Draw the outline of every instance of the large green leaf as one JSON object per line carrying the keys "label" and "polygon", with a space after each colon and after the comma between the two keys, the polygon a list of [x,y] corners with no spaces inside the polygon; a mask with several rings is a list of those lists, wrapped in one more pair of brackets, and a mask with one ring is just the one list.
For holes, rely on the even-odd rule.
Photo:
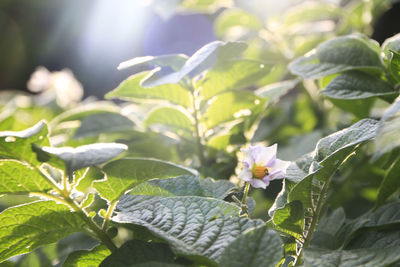
{"label": "large green leaf", "polygon": [[103,133],[112,133],[124,131],[132,131],[134,125],[133,121],[126,117],[118,113],[104,112],[105,113],[100,113],[92,115],[86,117],[81,121],[81,125],[79,126],[74,134],[74,138],[84,138],[89,137],[98,136]]}
{"label": "large green leaf", "polygon": [[63,265],[63,267],[82,267],[95,266],[99,266],[104,259],[111,254],[110,250],[108,250],[106,246],[102,245],[99,245],[90,250],[79,250],[74,252],[70,254],[66,260]]}
{"label": "large green leaf", "polygon": [[190,92],[180,85],[178,84],[166,84],[150,88],[144,88],[141,86],[141,82],[150,72],[142,72],[131,76],[120,84],[117,88],[105,95],[106,99],[111,99],[115,98],[133,101],[138,100],[145,99],[166,100],[173,103],[186,107],[190,107],[192,104],[192,98]]}
{"label": "large green leaf", "polygon": [[193,170],[188,169],[184,167],[167,162],[153,159],[131,158],[125,158],[108,163],[102,169],[106,175],[105,180],[96,181],[92,184],[101,197],[109,201],[115,201],[124,193],[128,190],[141,183],[151,179],[157,178],[159,179],[176,177],[182,175],[196,175],[197,173]]}
{"label": "large green leaf", "polygon": [[244,11],[245,10],[237,9],[230,8],[223,11],[224,12],[218,16],[214,23],[216,32],[218,36],[223,36],[229,34],[229,30],[233,28],[241,27],[248,29],[256,30],[260,30],[263,26],[263,25],[259,18],[252,14]]}
{"label": "large green leaf", "polygon": [[43,120],[31,127],[25,130],[16,132],[10,131],[6,131],[0,132],[0,158],[7,159],[15,159],[27,162],[33,164],[38,165],[39,163],[36,158],[36,154],[32,150],[32,144],[36,144],[40,146],[45,146],[50,144],[47,137],[48,132],[46,124]]}
{"label": "large green leaf", "polygon": [[257,267],[261,266],[268,267],[275,267],[280,261],[282,257],[283,248],[281,239],[277,233],[269,229],[264,224],[263,226],[248,230],[242,234],[225,249],[221,257],[220,264],[221,267],[240,267],[244,266],[253,267]]}
{"label": "large green leaf", "polygon": [[29,252],[42,245],[53,243],[72,233],[81,231],[85,224],[78,214],[71,212],[67,206],[55,203],[54,201],[40,201],[10,208],[3,211],[0,215],[0,262],[1,262],[13,256]]}
{"label": "large green leaf", "polygon": [[42,192],[49,191],[52,187],[50,183],[45,180],[44,176],[39,174],[38,171],[33,169],[24,163],[12,160],[0,160],[0,193],[13,193],[22,192],[26,193],[33,192]]}
{"label": "large green leaf", "polygon": [[366,267],[387,266],[392,266],[400,261],[400,246],[394,246],[396,247],[383,248],[379,249],[375,248],[360,249],[350,250],[335,250],[309,249],[305,249],[304,256],[305,266],[310,267],[318,267],[322,266],[331,267],[347,267],[362,266]]}
{"label": "large green leaf", "polygon": [[165,267],[182,266],[174,263],[174,256],[170,248],[166,244],[158,243],[151,243],[139,240],[131,240],[122,245],[119,249],[114,252],[103,261],[99,266],[104,267],[112,267],[116,266],[121,267],[146,266],[167,266]]}
{"label": "large green leaf", "polygon": [[271,67],[265,65],[261,62],[253,60],[247,60],[241,59],[239,60],[234,60],[215,65],[212,69],[208,71],[196,85],[199,90],[202,97],[207,100],[222,92],[231,90],[244,88],[254,84],[269,73]]}
{"label": "large green leaf", "polygon": [[245,43],[239,42],[230,42],[214,41],[204,46],[194,53],[185,63],[179,71],[169,71],[161,68],[159,71],[155,71],[149,76],[142,81],[143,86],[148,87],[152,87],[167,84],[173,84],[177,83],[186,76],[194,76],[200,73],[214,65],[219,60],[229,59],[235,57],[245,50],[247,46]]}
{"label": "large green leaf", "polygon": [[[313,193],[313,189],[316,189],[313,185],[313,183],[326,182],[334,173],[342,163],[353,151],[356,146],[375,137],[378,124],[377,121],[370,119],[364,119],[343,130],[334,133],[321,139],[317,144],[309,163],[302,166],[309,166],[308,170],[304,169],[299,172],[300,168],[296,169],[291,175],[304,175],[304,171],[308,174],[304,177],[293,177],[290,179],[300,181],[291,191],[289,194],[289,201],[300,200],[305,208],[309,208],[312,207],[311,196]],[[319,191],[322,188],[317,188]],[[313,181],[315,177],[316,181]]]}
{"label": "large green leaf", "polygon": [[185,63],[188,58],[186,55],[182,54],[169,54],[171,55],[155,56],[157,57],[151,56],[137,57],[127,61],[125,61],[119,64],[118,68],[119,70],[131,67],[153,66],[170,67],[176,70],[180,69]]}
{"label": "large green leaf", "polygon": [[345,222],[346,218],[345,213],[343,208],[339,208],[327,215],[321,218],[317,228],[314,233],[312,237],[311,246],[327,249],[337,249],[340,245],[336,235]]}
{"label": "large green leaf", "polygon": [[123,223],[128,223],[143,226],[159,237],[167,241],[175,253],[189,257],[199,257],[204,256],[214,261],[218,262],[224,249],[243,232],[248,229],[260,224],[263,222],[256,220],[250,220],[246,217],[239,217],[239,207],[217,199],[198,197],[169,197],[147,200],[135,205],[131,204],[136,202],[134,196],[124,195],[118,203],[116,215],[112,218],[114,222]]}
{"label": "large green leaf", "polygon": [[199,178],[198,176],[190,175],[186,175],[167,179],[156,179],[142,183],[134,187],[129,193],[131,195],[165,196],[196,196],[211,197],[220,199],[224,199],[232,190],[237,188],[235,185],[228,181],[224,180],[215,180],[211,178]]}
{"label": "large green leaf", "polygon": [[164,125],[175,130],[185,130],[191,133],[193,129],[193,123],[191,118],[189,114],[187,114],[180,110],[172,107],[159,107],[153,110],[152,110],[145,120],[145,124],[149,125],[158,124]]}
{"label": "large green leaf", "polygon": [[113,143],[98,143],[94,144],[86,145],[74,148],[70,147],[35,147],[35,151],[38,155],[38,159],[43,162],[48,162],[59,168],[66,170],[68,174],[72,174],[75,171],[87,167],[102,164],[116,157],[126,150],[127,146],[123,144]]}
{"label": "large green leaf", "polygon": [[360,35],[349,35],[336,38],[323,43],[314,50],[299,58],[292,62],[289,66],[290,71],[294,74],[301,76],[306,79],[314,79],[349,70],[361,70],[382,71],[382,63],[380,58],[378,45]]}
{"label": "large green leaf", "polygon": [[385,82],[380,79],[362,72],[358,71],[350,71],[341,74],[333,79],[321,93],[322,94],[331,98],[342,99],[362,99],[379,96],[392,95],[397,93],[392,87],[391,85]]}
{"label": "large green leaf", "polygon": [[266,100],[258,97],[251,92],[243,91],[238,91],[234,92],[229,92],[223,93],[211,99],[211,103],[205,114],[203,119],[209,129],[221,123],[230,121],[241,118],[247,116],[253,115],[261,110]]}

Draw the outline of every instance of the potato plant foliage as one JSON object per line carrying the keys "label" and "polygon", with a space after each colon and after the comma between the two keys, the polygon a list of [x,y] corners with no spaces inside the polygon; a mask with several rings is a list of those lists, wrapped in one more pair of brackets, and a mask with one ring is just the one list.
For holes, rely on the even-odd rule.
{"label": "potato plant foliage", "polygon": [[[121,63],[119,69],[139,69],[107,94],[104,101],[89,101],[60,105],[61,92],[43,92],[32,96],[12,91],[2,91],[0,99],[0,190],[2,211],[0,215],[0,266],[347,266],[399,266],[400,258],[400,137],[400,35],[392,36],[381,45],[368,37],[370,26],[365,21],[365,13],[373,17],[390,4],[383,1],[346,1],[345,6],[319,1],[306,1],[269,21],[261,21],[257,16],[232,5],[223,9],[213,22],[219,40],[206,44],[192,55],[177,54],[139,57]],[[279,143],[278,157],[291,162],[284,179],[273,181],[266,190],[252,188],[247,199],[248,187],[236,177],[243,167],[240,149],[256,143],[266,145]],[[213,14],[225,1],[185,1],[176,1],[171,11],[186,10]],[[163,1],[154,1],[155,7]]]}

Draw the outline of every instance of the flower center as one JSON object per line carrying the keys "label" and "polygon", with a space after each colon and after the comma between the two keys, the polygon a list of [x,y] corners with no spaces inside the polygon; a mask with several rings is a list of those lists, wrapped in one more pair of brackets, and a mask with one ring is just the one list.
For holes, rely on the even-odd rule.
{"label": "flower center", "polygon": [[267,167],[261,166],[255,166],[253,170],[253,174],[256,178],[261,179],[265,177],[265,176],[269,174],[269,171]]}

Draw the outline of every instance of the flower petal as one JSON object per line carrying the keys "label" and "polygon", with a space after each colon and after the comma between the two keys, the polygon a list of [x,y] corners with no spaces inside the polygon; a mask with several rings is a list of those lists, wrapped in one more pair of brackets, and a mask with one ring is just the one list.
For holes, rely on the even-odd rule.
{"label": "flower petal", "polygon": [[241,150],[245,155],[245,157],[243,161],[245,163],[245,167],[247,168],[251,168],[254,163],[254,160],[251,155],[250,150],[251,149],[241,149]]}
{"label": "flower petal", "polygon": [[269,185],[269,181],[267,181],[267,183],[264,181],[260,179],[252,179],[250,182],[251,185],[256,188],[260,188],[267,189],[265,188]]}
{"label": "flower petal", "polygon": [[268,178],[269,182],[271,180],[278,179],[282,179],[286,177],[286,173],[281,170],[275,170],[269,173]]}
{"label": "flower petal", "polygon": [[279,170],[285,173],[286,173],[287,168],[288,168],[291,163],[290,161],[285,161],[278,159],[276,159],[274,167],[273,165],[271,169],[272,172],[276,170]]}
{"label": "flower petal", "polygon": [[258,146],[253,146],[249,148],[251,155],[251,156],[254,160],[255,163],[258,164],[265,166],[272,166],[274,163],[276,158],[277,144],[268,147]]}
{"label": "flower petal", "polygon": [[244,168],[238,176],[238,178],[243,180],[247,182],[251,181],[252,179],[252,171],[251,173],[250,169]]}

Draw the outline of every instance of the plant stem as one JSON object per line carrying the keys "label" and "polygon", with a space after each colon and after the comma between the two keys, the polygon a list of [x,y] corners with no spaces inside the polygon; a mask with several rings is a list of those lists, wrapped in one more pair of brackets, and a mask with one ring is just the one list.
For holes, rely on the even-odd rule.
{"label": "plant stem", "polygon": [[[111,239],[92,219],[88,217],[86,213],[74,200],[70,198],[68,190],[64,191],[68,187],[65,187],[65,182],[64,183],[64,190],[61,189],[51,179],[41,172],[41,171],[37,166],[33,166],[47,182],[52,185],[53,189],[60,195],[59,197],[44,193],[38,192],[31,193],[34,195],[42,196],[55,201],[58,201],[68,206],[78,214],[86,223],[89,228],[103,244],[107,246],[110,251],[115,251],[117,248]],[[65,176],[64,179],[68,184],[68,176]]]}
{"label": "plant stem", "polygon": [[111,201],[109,205],[107,211],[101,228],[104,230],[105,229],[106,229],[108,223],[114,210],[117,203],[117,201]]}
{"label": "plant stem", "polygon": [[192,101],[193,115],[195,122],[195,126],[194,124],[195,130],[195,136],[196,140],[197,152],[201,165],[203,166],[207,163],[206,162],[204,155],[204,151],[201,138],[199,126],[198,109],[196,102],[196,98],[195,94],[194,89],[192,86],[190,89],[192,97]]}
{"label": "plant stem", "polygon": [[245,185],[244,193],[242,201],[242,205],[246,205],[247,201],[248,191],[249,193],[250,183],[248,182],[246,182]]}

